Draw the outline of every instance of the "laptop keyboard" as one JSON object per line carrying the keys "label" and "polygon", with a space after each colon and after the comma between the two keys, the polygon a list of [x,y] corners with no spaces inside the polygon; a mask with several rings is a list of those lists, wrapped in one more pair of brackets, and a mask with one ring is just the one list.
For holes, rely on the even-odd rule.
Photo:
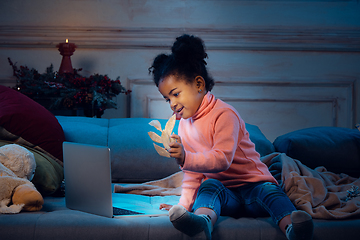
{"label": "laptop keyboard", "polygon": [[120,208],[114,207],[113,208],[113,215],[133,215],[144,214],[142,213],[141,213],[133,211]]}

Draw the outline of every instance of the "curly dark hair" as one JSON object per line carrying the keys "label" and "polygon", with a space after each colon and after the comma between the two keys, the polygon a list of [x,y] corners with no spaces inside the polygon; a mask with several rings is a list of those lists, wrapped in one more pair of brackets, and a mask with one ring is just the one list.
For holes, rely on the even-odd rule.
{"label": "curly dark hair", "polygon": [[168,76],[175,75],[183,77],[187,81],[191,83],[196,76],[201,76],[205,81],[205,87],[207,91],[211,91],[214,85],[214,80],[208,73],[206,66],[207,62],[203,59],[207,58],[207,54],[205,51],[205,47],[203,42],[201,38],[190,35],[185,34],[177,38],[171,49],[172,53],[168,55],[166,54],[159,54],[154,60],[152,65],[149,69],[149,73],[153,74],[153,79],[157,87],[162,79]]}

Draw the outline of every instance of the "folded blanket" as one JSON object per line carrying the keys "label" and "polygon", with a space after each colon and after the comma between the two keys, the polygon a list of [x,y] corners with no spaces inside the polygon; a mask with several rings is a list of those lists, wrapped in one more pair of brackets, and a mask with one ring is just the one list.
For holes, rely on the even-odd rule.
{"label": "folded blanket", "polygon": [[[345,174],[337,174],[327,171],[325,167],[319,167],[315,169],[311,169],[303,164],[299,161],[291,158],[283,153],[273,153],[261,159],[269,168],[269,169],[278,181],[284,191],[297,208],[308,212],[313,218],[326,219],[342,219],[360,216],[360,193],[358,189],[360,185],[360,178],[353,178]],[[281,173],[279,171],[281,167]],[[281,178],[279,179],[280,174]]]}
{"label": "folded blanket", "polygon": [[177,172],[165,178],[159,180],[147,182],[139,184],[115,184],[114,189],[114,193],[125,193],[142,195],[151,196],[159,196],[176,195],[181,196],[181,187],[183,176],[183,172]]}
{"label": "folded blanket", "polygon": [[[315,169],[311,169],[303,164],[299,161],[292,158],[283,153],[272,153],[262,158],[262,161],[268,166],[270,171],[277,180],[284,191],[297,208],[308,212],[313,218],[326,219],[342,219],[360,216],[360,192],[357,187],[360,187],[360,179],[353,178],[345,174],[336,174],[328,171],[323,167],[319,167]],[[137,194],[151,196],[181,195],[181,185],[183,176],[183,172],[178,172],[160,180],[148,182],[140,184],[120,184],[115,185],[115,192]]]}

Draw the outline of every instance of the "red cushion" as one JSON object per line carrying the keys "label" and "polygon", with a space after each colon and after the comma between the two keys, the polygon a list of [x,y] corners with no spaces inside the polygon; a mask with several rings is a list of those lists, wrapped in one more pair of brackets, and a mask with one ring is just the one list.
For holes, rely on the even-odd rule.
{"label": "red cushion", "polygon": [[24,139],[32,144],[36,145],[57,158],[62,161],[63,157],[62,148],[62,144],[65,140],[63,129],[54,115],[42,106],[28,97],[10,88],[0,85],[0,126],[9,132]]}

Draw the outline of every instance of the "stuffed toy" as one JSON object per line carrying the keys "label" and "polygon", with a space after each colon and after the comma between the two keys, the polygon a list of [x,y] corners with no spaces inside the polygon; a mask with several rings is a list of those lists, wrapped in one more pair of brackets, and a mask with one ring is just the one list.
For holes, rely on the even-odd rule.
{"label": "stuffed toy", "polygon": [[25,148],[15,144],[11,144],[0,147],[0,213],[18,213],[22,210],[29,211],[37,211],[41,209],[44,202],[42,195],[37,190],[34,185],[30,182],[34,175],[36,166],[34,154]]}

